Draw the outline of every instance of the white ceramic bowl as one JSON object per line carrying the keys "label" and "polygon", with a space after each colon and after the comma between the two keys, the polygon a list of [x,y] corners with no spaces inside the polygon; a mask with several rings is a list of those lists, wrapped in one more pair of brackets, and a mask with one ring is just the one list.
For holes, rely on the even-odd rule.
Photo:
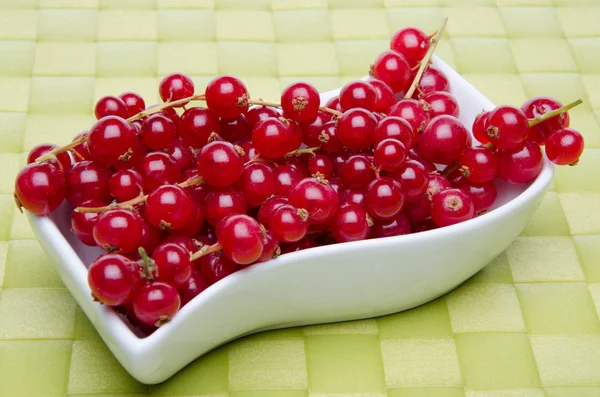
{"label": "white ceramic bowl", "polygon": [[[144,339],[139,339],[111,309],[93,302],[87,282],[87,266],[101,253],[100,249],[83,246],[70,231],[69,208],[65,205],[49,217],[28,216],[34,231],[44,248],[54,258],[59,275],[115,356],[130,374],[143,383],[154,384],[165,380],[196,358],[216,347],[241,336],[266,330],[319,323],[342,321],[379,316],[405,310],[427,302],[449,291],[473,275],[509,246],[518,235],[542,199],[552,179],[553,171],[551,163],[546,160],[542,172],[532,184],[518,185],[499,183],[499,195],[495,208],[491,212],[461,224],[411,235],[325,246],[284,255],[272,261],[242,270],[220,281],[203,292],[180,311],[171,322]],[[434,65],[446,74],[451,84],[451,92],[459,102],[462,122],[469,127],[477,113],[493,107],[492,103],[441,60],[434,58]],[[333,91],[322,95],[324,101],[339,91]]]}

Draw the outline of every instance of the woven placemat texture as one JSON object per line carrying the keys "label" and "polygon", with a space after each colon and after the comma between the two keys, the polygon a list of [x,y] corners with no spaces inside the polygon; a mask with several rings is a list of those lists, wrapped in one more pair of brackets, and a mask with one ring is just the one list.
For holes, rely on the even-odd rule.
{"label": "woven placemat texture", "polygon": [[[593,0],[131,0],[0,0],[0,263],[0,397],[102,396],[335,397],[600,397],[600,124],[600,2]],[[398,28],[412,23],[432,33],[446,15],[451,21],[437,53],[495,102],[519,105],[528,97],[547,93],[568,102],[581,97],[586,103],[572,112],[572,124],[585,135],[587,148],[577,168],[559,167],[552,188],[522,235],[505,253],[457,290],[433,302],[410,311],[381,318],[340,324],[311,326],[265,333],[233,342],[195,361],[164,384],[149,387],[133,380],[115,360],[57,276],[23,216],[15,211],[12,195],[14,176],[24,163],[24,153],[39,142],[67,143],[74,134],[90,126],[95,98],[135,89],[151,103],[158,102],[157,83],[163,75],[177,70],[191,74],[199,88],[217,73],[233,73],[245,79],[253,96],[276,100],[282,88],[293,80],[306,79],[324,91],[366,74],[375,55],[387,47],[390,35]]]}

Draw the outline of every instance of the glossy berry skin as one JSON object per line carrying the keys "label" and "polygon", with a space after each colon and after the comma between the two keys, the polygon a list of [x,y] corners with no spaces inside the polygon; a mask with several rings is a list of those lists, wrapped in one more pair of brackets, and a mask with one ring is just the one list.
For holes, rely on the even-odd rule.
{"label": "glossy berry skin", "polygon": [[310,156],[307,164],[308,171],[310,175],[315,175],[319,173],[327,179],[332,175],[333,171],[333,164],[329,157],[323,154],[316,154]]}
{"label": "glossy berry skin", "polygon": [[98,218],[93,231],[93,235],[97,245],[107,251],[113,252],[114,251],[122,253],[129,253],[137,250],[141,239],[142,229],[142,219],[136,212],[122,209],[111,209],[101,214]]}
{"label": "glossy berry skin", "polygon": [[226,188],[212,190],[206,197],[203,204],[206,219],[211,225],[215,226],[224,218],[233,214],[245,214],[247,209],[247,204],[243,194],[239,191],[231,187]]}
{"label": "glossy berry skin", "polygon": [[149,256],[151,255],[156,247],[161,243],[161,233],[159,229],[153,226],[149,223],[145,217],[142,217],[142,234],[139,246],[143,248]]}
{"label": "glossy berry skin", "polygon": [[369,158],[364,155],[359,154],[349,157],[341,167],[339,175],[344,186],[351,188],[358,188],[367,186],[375,177],[375,172]]}
{"label": "glossy berry skin", "polygon": [[478,184],[473,183],[462,177],[455,185],[455,187],[468,194],[472,199],[476,214],[478,214],[489,209],[494,203],[497,197],[497,190],[495,184],[491,181]]}
{"label": "glossy berry skin", "polygon": [[157,188],[149,194],[146,200],[145,213],[147,220],[154,226],[162,230],[173,230],[180,229],[186,226],[187,220],[193,216],[193,202],[185,190],[175,185],[164,185]]}
{"label": "glossy berry skin", "polygon": [[225,187],[234,184],[240,177],[243,171],[243,160],[234,146],[230,142],[214,141],[203,147],[197,159],[197,164],[199,175],[204,178],[205,182],[214,187]]}
{"label": "glossy berry skin", "polygon": [[36,215],[46,215],[55,210],[61,204],[65,197],[66,187],[65,178],[63,172],[57,167],[48,163],[32,163],[24,167],[18,174],[15,181],[15,197],[22,206],[30,212]]}
{"label": "glossy berry skin", "polygon": [[441,91],[431,92],[423,95],[421,99],[427,103],[429,108],[429,113],[431,118],[441,115],[449,115],[455,117],[459,117],[459,107],[454,97],[447,92]]}
{"label": "glossy berry skin", "polygon": [[383,177],[372,182],[366,189],[365,201],[365,205],[367,212],[377,219],[390,219],[396,216],[402,209],[404,202],[404,195],[402,191],[402,187],[398,182],[391,178],[387,177]]}
{"label": "glossy berry skin", "polygon": [[404,56],[394,51],[384,51],[376,58],[371,68],[371,75],[375,78],[383,81],[395,92],[401,92],[411,84],[411,73],[409,64]]}
{"label": "glossy berry skin", "polygon": [[[172,102],[194,95],[194,84],[190,77],[181,73],[173,73],[164,77],[159,84],[159,92],[161,99],[165,102]],[[185,106],[184,102],[181,106]]]}
{"label": "glossy berry skin", "polygon": [[398,139],[389,138],[382,141],[375,147],[374,154],[374,165],[381,170],[388,171],[394,171],[398,169],[406,159],[407,151],[404,146]]}
{"label": "glossy berry skin", "polygon": [[[559,115],[545,120],[534,126],[529,128],[526,138],[535,140],[538,144],[543,145],[551,134],[563,128],[569,127],[570,123],[570,117],[567,111]],[[544,96],[539,96],[527,100],[520,108],[528,119],[534,119],[550,111],[558,109],[563,106],[560,102],[553,98]]]}
{"label": "glossy berry skin", "polygon": [[110,169],[95,162],[89,161],[82,161],[75,164],[65,173],[66,187],[66,198],[69,203],[76,207],[89,200],[97,200],[107,204],[112,200],[109,187],[109,182],[111,177],[111,173]]}
{"label": "glossy berry skin", "polygon": [[216,228],[216,232],[218,241],[221,245],[224,256],[236,263],[243,266],[248,265],[258,260],[262,253],[263,248],[262,239],[262,234],[259,223],[248,215],[231,215],[220,221]]}
{"label": "glossy berry skin", "polygon": [[306,171],[302,168],[296,168],[290,165],[285,164],[276,167],[274,171],[276,179],[276,189],[275,191],[277,195],[287,197],[290,190],[302,180],[308,176]]}
{"label": "glossy berry skin", "polygon": [[282,204],[272,213],[268,219],[268,227],[270,231],[272,231],[276,239],[280,241],[289,243],[298,241],[304,237],[308,229],[307,217],[308,217],[307,213],[304,209],[299,209],[289,204]]}
{"label": "glossy berry skin", "polygon": [[543,155],[540,147],[535,141],[526,141],[520,146],[514,149],[500,151],[499,156],[500,177],[512,183],[525,183],[537,178],[543,167]]}
{"label": "glossy berry skin", "polygon": [[429,114],[425,110],[419,101],[412,99],[402,99],[393,105],[389,110],[388,115],[399,117],[407,121],[416,135],[421,134],[429,122],[430,118]]}
{"label": "glossy berry skin", "polygon": [[128,118],[134,116],[145,109],[145,103],[142,97],[138,94],[134,92],[126,92],[119,95],[119,98],[125,103],[126,107],[126,113],[121,117]]}
{"label": "glossy berry skin", "polygon": [[452,187],[451,183],[443,176],[437,173],[433,173],[429,175],[428,187],[427,185],[426,195],[430,201],[434,195],[441,191],[448,189]]}
{"label": "glossy berry skin", "polygon": [[320,104],[320,97],[316,88],[310,84],[303,82],[296,82],[286,87],[283,91],[281,97],[281,104],[284,117],[291,119],[300,123],[307,122],[312,122],[317,116]]}
{"label": "glossy berry skin", "polygon": [[263,157],[269,159],[277,159],[282,157],[291,150],[290,140],[292,135],[290,122],[285,119],[279,118],[268,118],[259,122],[254,128],[252,132],[252,141],[256,150]]}
{"label": "glossy berry skin", "polygon": [[440,71],[430,66],[425,70],[419,84],[419,89],[421,93],[425,94],[430,92],[443,91],[449,91],[449,83],[447,77]]}
{"label": "glossy berry skin", "polygon": [[418,199],[425,193],[428,186],[429,176],[428,172],[425,169],[419,162],[412,160],[406,160],[399,169],[390,174],[402,187],[402,192],[404,193],[406,201],[413,201]]}
{"label": "glossy berry skin", "polygon": [[407,218],[412,225],[416,225],[430,217],[430,199],[428,194],[424,194],[417,199],[406,203],[402,212]]}
{"label": "glossy berry skin", "polygon": [[430,211],[433,222],[439,227],[443,227],[466,221],[475,217],[475,208],[471,197],[460,189],[453,188],[442,191],[432,197],[431,203],[431,207]]}
{"label": "glossy berry skin", "polygon": [[373,86],[367,82],[363,81],[354,81],[343,86],[339,94],[341,108],[344,111],[354,108],[361,108],[373,112],[375,110],[377,99],[377,92]]}
{"label": "glossy berry skin", "polygon": [[391,105],[395,102],[394,93],[388,84],[380,80],[372,78],[367,81],[375,90],[377,95],[374,110],[376,112],[387,113],[387,112]]}
{"label": "glossy berry skin", "polygon": [[[38,158],[44,155],[54,149],[60,146],[53,144],[39,144],[34,147],[29,153],[27,157],[27,164],[31,164]],[[48,163],[58,167],[60,170],[65,171],[69,169],[72,165],[72,161],[69,152],[65,152],[55,155],[58,161],[54,160],[45,161]]]}
{"label": "glossy berry skin", "polygon": [[134,130],[130,126],[123,118],[116,116],[106,116],[96,122],[90,131],[87,145],[93,159],[107,166],[117,166],[119,162],[124,162],[128,160],[135,145],[136,137]]}
{"label": "glossy berry skin", "polygon": [[407,151],[414,146],[416,140],[416,136],[412,128],[408,122],[400,117],[390,116],[391,117],[386,117],[379,122],[373,134],[374,145],[377,145],[384,140],[392,138],[401,142]]}
{"label": "glossy berry skin", "polygon": [[257,123],[267,118],[272,117],[276,118],[281,117],[281,113],[275,108],[267,106],[261,105],[250,106],[245,116],[249,127],[251,131]]}
{"label": "glossy berry skin", "polygon": [[[98,213],[84,213],[73,211],[71,215],[71,230],[83,244],[90,246],[97,246],[96,242],[93,236],[93,231],[98,219],[99,215]],[[90,200],[82,203],[81,207],[100,207],[104,205],[104,203],[96,200]]]}
{"label": "glossy berry skin", "polygon": [[349,203],[339,208],[336,213],[331,222],[330,229],[336,241],[341,243],[361,240],[366,239],[370,232],[370,228],[368,224],[366,211],[363,206]]}
{"label": "glossy berry skin", "polygon": [[268,226],[270,217],[272,216],[276,209],[283,205],[288,204],[287,198],[275,196],[268,199],[263,204],[260,208],[257,215],[257,221],[264,226]]}
{"label": "glossy berry skin", "polygon": [[192,201],[192,215],[187,221],[184,227],[177,230],[181,234],[189,236],[193,236],[200,232],[205,220],[204,213],[200,204],[198,204]]}
{"label": "glossy berry skin", "polygon": [[241,114],[234,119],[220,119],[220,130],[219,134],[221,138],[227,141],[232,143],[236,143],[248,140],[250,138],[252,130],[250,128],[245,116]]}
{"label": "glossy berry skin", "polygon": [[97,121],[106,116],[116,116],[124,118],[128,117],[127,114],[127,106],[125,102],[120,98],[112,96],[105,96],[100,98],[96,103],[94,111]]}
{"label": "glossy berry skin", "polygon": [[467,145],[468,141],[468,132],[459,120],[451,116],[444,115],[438,116],[431,120],[423,132],[419,137],[419,146],[421,153],[425,159],[437,164],[450,164],[460,160],[461,156]]}
{"label": "glossy berry skin", "polygon": [[473,183],[481,183],[490,181],[498,175],[498,166],[499,168],[498,156],[491,150],[485,147],[471,147],[464,150],[459,163],[460,167],[459,170],[463,176]]}
{"label": "glossy berry skin", "polygon": [[276,239],[274,234],[269,230],[265,230],[263,238],[263,251],[260,257],[257,262],[265,262],[275,258],[280,254],[281,250],[279,246],[279,241]]}
{"label": "glossy berry skin", "polygon": [[224,256],[221,252],[217,252],[206,255],[200,258],[200,272],[205,279],[212,284],[232,274],[239,269],[238,265]]}
{"label": "glossy berry skin", "polygon": [[397,31],[393,36],[390,43],[390,49],[404,55],[410,66],[414,67],[423,59],[429,48],[430,43],[430,39],[428,35],[420,29],[415,27],[406,27]]}
{"label": "glossy berry skin", "polygon": [[[92,160],[92,158],[88,148],[88,143],[89,142],[85,141],[78,145],[73,148],[73,156],[76,161],[85,160]],[[86,131],[82,131],[74,136],[72,142],[76,141],[84,135],[86,135],[90,132]]]}
{"label": "glossy berry skin", "polygon": [[219,134],[220,125],[218,118],[209,109],[200,107],[194,107],[186,110],[181,116],[178,127],[178,132],[181,139],[185,144],[195,148],[201,148],[207,144],[209,136],[213,133]]}
{"label": "glossy berry skin", "polygon": [[175,124],[168,118],[160,114],[154,114],[147,118],[143,123],[141,127],[141,137],[143,144],[150,149],[157,150],[165,148],[177,138],[177,130]]}
{"label": "glossy berry skin", "polygon": [[322,224],[330,220],[334,215],[337,209],[339,200],[336,191],[329,185],[323,181],[320,181],[315,178],[305,178],[289,191],[289,203],[298,208],[302,208],[308,211],[309,216],[308,221],[311,224]]}
{"label": "glossy berry skin", "polygon": [[319,135],[319,140],[321,148],[325,151],[329,153],[334,153],[339,151],[343,149],[343,145],[340,141],[336,121],[330,121],[324,125],[322,130]]}
{"label": "glossy berry skin", "polygon": [[356,150],[365,149],[372,145],[374,131],[377,126],[377,120],[372,113],[362,109],[357,108],[346,111],[337,122],[337,135],[342,145],[350,149]]}
{"label": "glossy berry skin", "polygon": [[569,128],[564,128],[555,132],[546,140],[545,151],[548,158],[554,163],[558,165],[576,165],[584,149],[584,140],[582,135],[576,130]]}
{"label": "glossy berry skin", "polygon": [[231,75],[221,75],[212,79],[206,87],[205,93],[207,106],[217,117],[229,119],[233,119],[247,111],[249,95],[247,88],[241,80]]}
{"label": "glossy berry skin", "polygon": [[179,293],[181,301],[181,305],[183,306],[189,302],[203,291],[207,289],[210,285],[207,280],[206,281],[199,270],[193,270],[190,277],[188,279],[182,286],[177,289]]}
{"label": "glossy berry skin", "polygon": [[396,236],[410,234],[411,230],[410,223],[405,215],[400,213],[393,218],[388,220],[376,220],[374,225],[371,229],[370,238],[379,238]]}
{"label": "glossy berry skin", "polygon": [[191,275],[192,269],[190,259],[190,252],[180,245],[173,243],[163,243],[156,248],[151,256],[155,263],[157,269],[155,273],[156,280],[171,284],[178,287],[184,286]]}
{"label": "glossy berry skin", "polygon": [[316,119],[309,123],[302,123],[299,125],[302,133],[302,142],[308,147],[315,147],[320,146],[321,142],[320,143],[319,137],[323,129],[325,124],[331,120],[331,115],[322,111],[318,111]]}
{"label": "glossy berry skin", "polygon": [[125,304],[130,301],[140,284],[140,273],[136,263],[122,255],[116,254],[107,254],[99,257],[91,264],[88,270],[88,283],[93,296],[102,303],[111,306],[116,306]]}
{"label": "glossy berry skin", "polygon": [[133,301],[133,308],[136,318],[142,323],[159,327],[173,318],[178,311],[181,305],[181,299],[176,289],[169,284],[161,282],[153,282],[143,286],[136,295]]}
{"label": "glossy berry skin", "polygon": [[485,111],[478,114],[475,118],[472,127],[472,132],[476,140],[482,144],[486,144],[490,141],[487,135],[487,121],[490,113],[489,111]]}
{"label": "glossy berry skin", "polygon": [[501,149],[513,149],[519,146],[526,138],[528,130],[528,121],[526,116],[520,109],[506,105],[495,108],[489,115],[486,124],[486,131],[489,141],[495,146]]}
{"label": "glossy berry skin", "polygon": [[339,201],[341,206],[347,203],[352,203],[362,205],[364,205],[365,200],[366,188],[343,188],[339,193]]}
{"label": "glossy berry skin", "polygon": [[143,181],[143,187],[144,193],[149,193],[153,191],[158,187],[164,185],[177,183],[181,177],[181,171],[172,157],[165,153],[161,152],[152,152],[144,156],[137,167],[137,170],[142,177]]}
{"label": "glossy berry skin", "polygon": [[143,193],[142,184],[143,181],[141,175],[136,171],[132,169],[122,169],[112,175],[109,181],[109,187],[111,195],[119,202],[127,201],[137,197]]}
{"label": "glossy berry skin", "polygon": [[[195,164],[195,160],[196,160],[191,148],[183,143],[181,140],[175,140],[162,150],[172,157],[175,161],[177,165],[181,170],[185,170],[192,169]],[[181,179],[186,181],[187,179]],[[195,172],[197,170],[194,168]]]}
{"label": "glossy berry skin", "polygon": [[277,183],[275,174],[272,167],[266,163],[260,162],[254,162],[244,166],[243,172],[236,185],[238,189],[244,196],[248,205],[252,207],[259,206],[269,197],[275,194]]}

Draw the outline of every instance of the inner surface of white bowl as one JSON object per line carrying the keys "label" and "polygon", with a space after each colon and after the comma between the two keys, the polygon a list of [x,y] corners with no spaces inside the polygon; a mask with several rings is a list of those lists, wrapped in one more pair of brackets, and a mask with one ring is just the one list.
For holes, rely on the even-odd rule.
{"label": "inner surface of white bowl", "polygon": [[[104,251],[83,245],[70,231],[70,208],[66,203],[49,217],[36,217],[28,214],[35,233],[43,246],[56,261],[59,275],[118,360],[134,377],[145,383],[156,383],[165,380],[195,358],[220,345],[238,337],[263,330],[325,322],[341,321],[378,316],[404,310],[429,301],[455,287],[478,271],[508,246],[520,232],[541,200],[552,178],[552,165],[546,160],[543,170],[536,180],[529,184],[515,185],[498,182],[498,198],[491,212],[472,220],[449,227],[416,234],[320,247],[284,255],[274,260],[244,269],[214,284],[185,306],[171,322],[145,338],[138,338],[126,324],[111,309],[93,302],[87,282],[87,266]],[[450,82],[451,92],[460,105],[461,121],[469,127],[477,113],[494,107],[492,103],[441,60],[434,58],[434,66],[446,74]],[[340,91],[336,90],[321,95],[323,102]]]}

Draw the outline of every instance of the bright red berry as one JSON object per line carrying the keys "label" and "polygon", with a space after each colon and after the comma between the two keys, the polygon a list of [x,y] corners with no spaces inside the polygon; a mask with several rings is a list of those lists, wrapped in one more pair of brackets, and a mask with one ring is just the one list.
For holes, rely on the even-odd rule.
{"label": "bright red berry", "polygon": [[266,229],[263,236],[263,251],[260,257],[257,262],[265,262],[275,258],[280,255],[281,251],[279,244],[279,242],[275,237],[274,233]]}
{"label": "bright red berry", "polygon": [[[182,170],[188,170],[194,167],[196,158],[191,148],[184,143],[180,140],[174,140],[173,142],[163,149],[163,151],[172,157],[175,161],[178,167]],[[187,179],[182,176],[182,180],[187,180]],[[193,168],[193,170],[197,172],[197,169]]]}
{"label": "bright red berry", "polygon": [[321,148],[328,153],[332,153],[337,152],[343,149],[343,146],[339,138],[337,126],[337,121],[331,121],[324,124],[318,138]]}
{"label": "bright red berry", "polygon": [[335,190],[325,181],[315,178],[305,178],[292,188],[289,192],[289,203],[298,208],[302,208],[308,211],[309,216],[308,221],[311,224],[321,224],[327,222],[333,217],[338,206],[338,196]]}
{"label": "bright red berry", "polygon": [[142,186],[143,180],[140,174],[136,171],[132,169],[121,169],[111,176],[109,183],[110,194],[119,202],[127,201],[135,198],[142,194],[143,192]]}
{"label": "bright red berry", "polygon": [[66,187],[66,200],[74,206],[79,206],[84,202],[90,200],[98,200],[106,204],[112,200],[109,187],[111,172],[109,168],[92,161],[82,161],[75,164],[65,173]]}
{"label": "bright red berry", "polygon": [[123,118],[116,116],[106,116],[96,122],[90,131],[88,141],[88,148],[92,157],[97,161],[106,166],[117,166],[119,162],[125,162],[129,160],[136,142],[136,135],[133,129]]}
{"label": "bright red berry", "polygon": [[358,188],[367,186],[375,177],[375,172],[372,164],[370,160],[367,156],[360,154],[349,157],[341,167],[339,175],[344,186],[352,188]]}
{"label": "bright red berry", "polygon": [[348,203],[339,208],[336,213],[331,222],[330,229],[336,241],[341,243],[366,239],[370,231],[369,221],[364,207],[356,204]]}
{"label": "bright red berry", "polygon": [[[569,127],[570,123],[570,118],[568,112],[566,112],[545,120],[529,128],[527,135],[527,138],[535,140],[538,144],[543,145],[551,134],[563,128]],[[558,109],[562,107],[562,104],[554,98],[543,96],[528,99],[520,108],[528,119],[535,119],[550,111]]]}
{"label": "bright red berry", "polygon": [[510,106],[500,106],[493,110],[489,115],[486,124],[486,131],[489,141],[495,146],[501,149],[513,149],[521,145],[527,136],[528,128],[528,121],[526,116],[520,109]]}
{"label": "bright red berry", "polygon": [[218,141],[214,141],[203,147],[197,159],[198,172],[209,185],[216,187],[225,187],[233,184],[241,177],[243,170],[243,160],[240,154],[242,149],[235,146],[228,142]]}
{"label": "bright red berry", "polygon": [[419,83],[419,91],[424,94],[426,93],[438,91],[449,91],[449,83],[447,77],[440,71],[430,66],[429,66],[423,74]]}
{"label": "bright red berry", "polygon": [[276,208],[274,212],[268,217],[268,227],[273,233],[276,239],[283,242],[294,242],[298,241],[304,237],[308,229],[308,224],[307,222],[308,214],[306,210],[297,208],[289,204],[282,204]]}
{"label": "bright red berry", "polygon": [[264,162],[253,162],[244,166],[243,172],[240,178],[236,184],[236,186],[244,196],[249,206],[254,207],[261,205],[265,200],[276,192],[277,182],[273,167]]}
{"label": "bright red berry", "polygon": [[584,149],[584,140],[582,135],[577,131],[571,128],[563,128],[551,134],[545,144],[545,151],[548,158],[554,163],[558,165],[576,165]]}
{"label": "bright red berry", "polygon": [[142,177],[143,181],[143,189],[145,193],[150,193],[158,187],[164,185],[177,183],[181,178],[181,171],[174,159],[164,152],[151,152],[144,156],[137,167],[137,170]]}
{"label": "bright red berry", "polygon": [[15,181],[15,197],[19,205],[21,205],[30,212],[36,215],[46,215],[55,210],[61,204],[65,197],[66,186],[65,181],[65,177],[62,170],[49,163],[31,163],[22,169],[18,174]]}
{"label": "bright red berry", "polygon": [[256,105],[249,108],[246,114],[246,119],[251,132],[255,125],[259,122],[267,118],[272,117],[276,118],[281,117],[281,113],[275,108],[267,106],[261,105]]}
{"label": "bright red berry", "polygon": [[367,82],[358,80],[351,82],[342,87],[339,96],[340,100],[340,104],[344,112],[345,111],[354,108],[361,108],[373,112],[375,110],[377,99],[377,92],[373,86]]}
{"label": "bright red berry", "polygon": [[397,31],[391,39],[390,49],[404,55],[410,66],[414,67],[423,59],[429,48],[430,44],[430,38],[425,32],[418,28],[414,27],[406,27]]}
{"label": "bright red berry", "polygon": [[152,255],[152,260],[154,260],[156,268],[155,276],[157,281],[165,282],[178,287],[184,286],[191,275],[192,269],[190,259],[191,253],[180,245],[173,243],[163,243],[156,248]]}
{"label": "bright red berry", "polygon": [[248,265],[258,260],[262,253],[263,248],[261,227],[259,223],[248,215],[231,215],[219,222],[217,226],[216,231],[218,241],[221,245],[224,256],[236,263],[242,265]]}
{"label": "bright red berry", "polygon": [[287,198],[283,197],[276,196],[268,199],[262,204],[259,210],[257,215],[257,219],[262,226],[267,226],[270,218],[277,208],[282,205],[287,204],[288,202]]}
{"label": "bright red berry", "polygon": [[499,165],[498,156],[492,150],[485,147],[471,147],[465,149],[460,160],[460,171],[463,176],[473,183],[481,183],[490,181],[498,175]]}
{"label": "bright red berry", "polygon": [[429,179],[426,194],[430,201],[434,195],[441,191],[448,189],[452,187],[451,183],[443,176],[437,173],[433,173],[429,175]]}
{"label": "bright red berry", "polygon": [[93,235],[97,245],[107,251],[112,252],[129,253],[137,250],[141,239],[142,229],[142,219],[136,212],[122,209],[111,209],[101,214],[98,218],[93,231]]}
{"label": "bright red berry", "polygon": [[416,135],[421,134],[429,122],[430,118],[429,114],[425,110],[419,101],[412,99],[402,99],[394,104],[389,110],[388,115],[399,117],[407,121]]}
{"label": "bright red berry", "polygon": [[126,111],[123,117],[128,118],[134,116],[145,109],[145,103],[142,97],[138,94],[134,92],[126,92],[118,96],[125,103],[126,107]]}
{"label": "bright red berry", "polygon": [[396,216],[402,209],[405,197],[402,191],[402,187],[398,182],[391,178],[387,177],[383,177],[373,181],[367,188],[365,198],[365,205],[367,212],[377,219],[390,219]]}
{"label": "bright red berry", "polygon": [[468,132],[459,120],[451,116],[444,115],[438,116],[431,120],[423,132],[419,137],[419,148],[424,158],[434,163],[443,164],[450,164],[460,160],[461,156],[467,145],[468,139]]}
{"label": "bright red berry", "polygon": [[206,102],[208,107],[216,116],[221,118],[232,119],[245,112],[248,108],[249,93],[246,87],[242,81],[234,76],[226,75],[221,75],[212,79],[208,84],[205,91]]}
{"label": "bright red berry", "polygon": [[211,225],[215,226],[224,218],[233,214],[245,214],[247,209],[247,204],[243,194],[239,191],[229,186],[228,188],[214,189],[207,194],[203,203],[206,219]]}
{"label": "bright red berry", "polygon": [[150,149],[157,150],[165,148],[177,138],[177,130],[175,124],[168,118],[160,114],[154,114],[147,118],[143,123],[141,127],[141,138],[143,143]]}
{"label": "bright red berry", "polygon": [[394,51],[384,51],[376,58],[374,63],[371,68],[371,75],[375,78],[384,81],[395,92],[401,92],[411,84],[411,74],[409,64],[404,56]]}
{"label": "bright red berry", "polygon": [[[32,148],[27,157],[27,164],[30,164],[36,161],[36,159],[46,154],[52,150],[57,148],[60,146],[53,144],[40,144]],[[59,168],[60,170],[65,171],[71,167],[72,163],[71,157],[69,152],[64,152],[56,155],[56,160],[48,160],[47,162]]]}
{"label": "bright red berry", "polygon": [[124,118],[129,117],[127,114],[127,106],[125,102],[120,98],[112,96],[105,96],[98,100],[95,106],[95,115],[97,120],[98,120],[106,116],[116,116]]}
{"label": "bright red berry", "polygon": [[329,157],[323,154],[316,154],[309,157],[308,161],[307,166],[309,174],[315,176],[318,172],[322,175],[327,179],[332,175],[333,171],[333,164]]}
{"label": "bright red berry", "polygon": [[304,82],[296,82],[286,87],[283,91],[281,97],[281,104],[283,111],[284,117],[291,119],[298,122],[312,122],[317,116],[320,104],[320,99],[319,94],[316,88],[309,84]]}
{"label": "bright red berry", "polygon": [[269,159],[277,159],[282,157],[287,153],[292,150],[290,142],[292,133],[291,128],[291,124],[288,120],[281,118],[268,118],[259,122],[254,128],[252,132],[252,141],[255,148],[262,157]]}
{"label": "bright red berry", "polygon": [[425,169],[420,163],[414,160],[407,160],[400,166],[401,167],[397,170],[390,174],[396,181],[400,183],[403,192],[407,201],[414,201],[420,198],[425,193],[428,186],[429,176],[428,172]]}
{"label": "bright red berry", "polygon": [[483,183],[477,184],[471,182],[465,178],[461,178],[455,185],[455,187],[461,190],[469,195],[473,202],[475,213],[478,214],[489,209],[494,203],[497,197],[497,190],[495,185],[491,180]]}
{"label": "bright red berry", "polygon": [[[81,242],[89,246],[97,246],[96,242],[93,235],[93,231],[98,219],[99,215],[98,213],[85,213],[73,211],[71,215],[71,229]],[[81,204],[81,207],[100,207],[104,205],[104,203],[96,200],[90,200]]]}
{"label": "bright red berry", "polygon": [[209,282],[204,278],[199,270],[193,270],[191,275],[189,279],[184,283],[185,284],[177,289],[180,295],[181,301],[182,306],[186,304],[199,294],[210,286]]}
{"label": "bright red berry", "polygon": [[375,166],[384,171],[394,171],[398,169],[405,160],[407,155],[407,151],[403,144],[399,140],[392,138],[383,140],[375,147],[374,154],[374,160]]}
{"label": "bright red berry", "polygon": [[510,150],[504,150],[500,151],[499,156],[500,164],[499,162],[500,175],[503,179],[513,183],[525,183],[537,178],[543,167],[543,155],[540,147],[535,141],[526,141],[518,147]]}
{"label": "bright red berry", "polygon": [[170,321],[178,311],[181,305],[181,300],[179,294],[175,288],[169,284],[161,282],[153,282],[143,286],[136,295],[133,301],[133,308],[136,318],[144,324],[153,325],[159,327]]}
{"label": "bright red berry", "polygon": [[99,257],[91,264],[88,270],[88,283],[94,298],[98,300],[102,303],[111,306],[116,306],[128,303],[131,299],[137,288],[140,284],[140,272],[136,263],[122,255],[116,254],[107,254]]}
{"label": "bright red berry", "polygon": [[472,132],[476,140],[482,144],[486,144],[490,141],[487,135],[487,122],[490,112],[488,111],[483,111],[476,116],[473,123],[472,128]]}
{"label": "bright red berry", "polygon": [[206,145],[211,134],[215,133],[218,134],[220,126],[218,118],[208,109],[200,107],[194,107],[186,110],[182,115],[179,122],[178,131],[182,141],[188,145],[197,148],[201,148]]}
{"label": "bright red berry", "polygon": [[447,92],[441,91],[437,91],[435,92],[430,92],[422,95],[421,99],[427,103],[429,109],[429,113],[431,118],[441,115],[449,115],[455,117],[459,117],[459,107],[457,102],[455,98]]}
{"label": "bright red berry", "polygon": [[354,150],[365,149],[372,145],[374,132],[377,126],[377,121],[371,112],[363,109],[356,108],[346,111],[337,122],[337,136],[339,137],[339,141],[346,147]]}
{"label": "bright red berry", "polygon": [[431,204],[431,217],[434,223],[439,227],[449,226],[458,223],[471,219],[475,216],[475,208],[472,200],[470,196],[459,189],[452,188],[442,191],[432,197]]}
{"label": "bright red berry", "polygon": [[157,188],[149,194],[146,200],[145,213],[147,219],[154,226],[167,231],[179,229],[185,227],[187,222],[193,215],[193,202],[185,190],[175,185],[164,185]]}
{"label": "bright red berry", "polygon": [[[171,102],[180,100],[192,96],[194,93],[194,84],[190,77],[181,73],[173,73],[164,77],[159,84],[159,92],[161,99],[165,102]],[[186,103],[179,106],[184,106]]]}

